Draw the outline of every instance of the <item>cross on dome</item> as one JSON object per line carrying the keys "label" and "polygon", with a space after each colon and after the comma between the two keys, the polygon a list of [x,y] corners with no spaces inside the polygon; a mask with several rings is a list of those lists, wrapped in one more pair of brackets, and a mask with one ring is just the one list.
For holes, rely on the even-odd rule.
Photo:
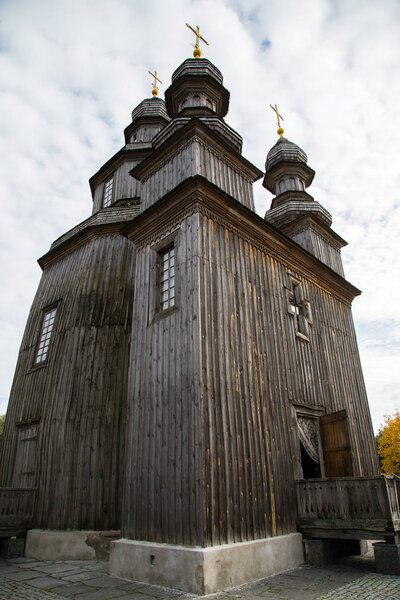
{"label": "cross on dome", "polygon": [[149,70],[148,72],[154,79],[152,94],[154,98],[158,95],[158,88],[156,84],[156,82],[159,82],[160,84],[164,84],[163,83],[157,76],[157,71],[154,71],[154,73],[151,73]]}
{"label": "cross on dome", "polygon": [[278,133],[282,139],[284,131],[284,130],[281,126],[280,120],[284,120],[282,116],[279,114],[277,105],[275,103],[274,107],[271,103],[270,106],[272,109],[276,114],[278,126],[277,134]]}
{"label": "cross on dome", "polygon": [[193,56],[196,58],[200,58],[201,54],[201,51],[199,45],[200,40],[204,42],[206,45],[210,45],[209,44],[200,34],[200,30],[198,24],[195,29],[192,27],[187,23],[186,22],[186,26],[195,34],[196,38],[195,49],[193,52]]}

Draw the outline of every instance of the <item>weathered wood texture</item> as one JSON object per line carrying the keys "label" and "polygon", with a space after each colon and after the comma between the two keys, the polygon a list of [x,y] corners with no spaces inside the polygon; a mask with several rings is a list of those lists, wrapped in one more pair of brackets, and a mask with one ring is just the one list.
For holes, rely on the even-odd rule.
{"label": "weathered wood texture", "polygon": [[[260,243],[231,225],[230,221],[196,207],[190,216],[182,215],[179,223],[161,226],[163,206],[159,205],[152,218],[149,237],[138,248],[129,394],[126,482],[123,536],[172,543],[199,544],[205,546],[255,539],[296,531],[296,500],[294,483],[300,456],[295,407],[304,406],[321,414],[346,410],[352,446],[351,458],[356,475],[376,475],[378,469],[373,435],[349,303],[318,281],[316,274],[310,279],[297,269],[296,254],[300,252],[294,245],[286,260],[277,258]],[[155,286],[156,254],[163,239],[169,245],[173,229],[175,234],[178,303],[174,310],[154,318],[152,296]],[[297,337],[293,315],[288,314],[287,293],[292,277],[296,278],[312,308],[313,319],[308,340]],[[232,203],[224,208],[230,219],[236,208]],[[154,222],[159,225],[154,234]]]}
{"label": "weathered wood texture", "polygon": [[143,182],[142,191],[142,210],[146,209],[188,177],[196,175],[201,175],[227,193],[238,199],[247,207],[254,210],[252,183],[245,175],[217,150],[208,145],[197,136],[188,141],[184,147],[180,147],[176,153],[166,158],[163,165],[149,174]]}
{"label": "weathered wood texture", "polygon": [[351,455],[351,442],[348,429],[347,420],[347,412],[344,410],[333,414],[323,415],[320,420],[321,424],[321,432],[323,444],[325,471],[327,477],[340,477],[353,475],[353,463]]}
{"label": "weathered wood texture", "polygon": [[[291,401],[311,407],[324,407],[325,413],[347,410],[352,447],[353,467],[356,475],[377,474],[376,452],[355,337],[350,307],[321,286],[313,284],[289,265],[276,260],[244,238],[211,218],[202,217],[199,242],[201,292],[200,297],[202,330],[203,392],[207,402],[205,409],[205,431],[210,436],[206,443],[205,462],[209,513],[206,526],[210,543],[221,543],[295,531],[294,463],[299,459],[296,425],[291,410]],[[295,335],[294,320],[288,313],[285,288],[289,287],[289,274],[296,276],[312,308],[313,320],[308,343]]]}
{"label": "weathered wood texture", "polygon": [[295,241],[307,250],[322,262],[344,277],[344,271],[341,256],[340,249],[331,244],[328,239],[313,227],[309,226],[308,228],[297,232],[288,234]]}
{"label": "weathered wood texture", "polygon": [[200,394],[198,256],[197,237],[198,233],[198,216],[194,215],[182,223],[175,241],[176,265],[176,287],[179,292],[176,308],[158,314],[154,302],[154,290],[156,286],[157,254],[164,235],[166,244],[171,244],[171,229],[160,233],[158,239],[137,249],[135,302],[133,311],[130,378],[128,399],[127,436],[123,522],[123,535],[131,538],[192,545],[203,545],[203,515],[202,492],[205,484],[202,469],[202,433]]}
{"label": "weathered wood texture", "polygon": [[348,536],[356,533],[367,539],[381,539],[392,535],[400,530],[400,510],[398,493],[395,478],[380,476],[376,477],[335,478],[312,480],[304,480],[296,482],[298,516],[298,523],[300,530],[309,535],[314,535],[318,537],[335,537]]}
{"label": "weathered wood texture", "polygon": [[109,170],[105,173],[103,181],[96,186],[93,197],[93,213],[98,212],[103,206],[104,186],[106,181],[112,176],[114,177],[113,182],[112,203],[122,200],[135,198],[139,198],[141,194],[140,189],[140,182],[129,175],[129,172],[138,164],[139,160],[125,160],[117,165],[111,165]]}
{"label": "weathered wood texture", "polygon": [[[1,478],[2,485],[9,485],[13,476],[14,455],[18,452],[18,434],[26,423],[38,422],[38,438],[36,478],[38,493],[35,514],[35,526],[49,528],[98,529],[117,529],[120,525],[127,378],[133,293],[134,245],[117,233],[99,234],[80,247],[52,262],[44,271],[28,320],[20,352],[5,425]],[[46,365],[35,366],[35,356],[42,323],[43,308],[58,301],[57,311]]]}
{"label": "weathered wood texture", "polygon": [[36,491],[35,489],[17,488],[0,488],[0,534],[16,535],[15,533],[28,527],[32,527],[33,521],[34,500]]}

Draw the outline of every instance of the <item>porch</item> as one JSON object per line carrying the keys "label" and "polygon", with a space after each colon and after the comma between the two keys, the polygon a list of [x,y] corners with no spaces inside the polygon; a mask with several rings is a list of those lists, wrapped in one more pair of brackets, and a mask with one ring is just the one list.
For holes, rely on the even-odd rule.
{"label": "porch", "polygon": [[303,535],[307,552],[312,546],[315,553],[315,543],[320,540],[320,550],[316,556],[329,557],[334,544],[339,540],[383,540],[384,542],[374,544],[374,548],[377,571],[383,573],[400,574],[400,479],[394,476],[377,476],[373,477],[343,477],[301,480],[296,482],[298,521],[298,529]]}
{"label": "porch", "polygon": [[393,476],[377,476],[373,477],[344,477],[300,480],[296,482],[298,517],[298,523],[299,529],[305,537],[320,538],[383,540],[393,543],[400,543],[400,479]]}

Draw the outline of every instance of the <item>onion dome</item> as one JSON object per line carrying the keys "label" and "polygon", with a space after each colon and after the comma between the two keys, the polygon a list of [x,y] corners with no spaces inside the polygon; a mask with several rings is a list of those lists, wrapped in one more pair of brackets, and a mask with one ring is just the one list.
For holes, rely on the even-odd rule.
{"label": "onion dome", "polygon": [[133,109],[132,114],[132,121],[134,121],[140,117],[152,116],[157,116],[164,117],[167,121],[169,118],[166,109],[164,100],[163,99],[156,97],[145,99],[137,106]]}
{"label": "onion dome", "polygon": [[290,191],[296,192],[303,192],[311,183],[314,177],[315,173],[307,164],[307,154],[298,146],[282,136],[268,153],[265,165],[266,171],[263,185],[272,193],[278,196],[283,193]]}
{"label": "onion dome", "polygon": [[265,165],[266,170],[270,169],[277,163],[283,160],[286,161],[300,162],[307,163],[308,159],[306,153],[298,146],[284,137],[281,137],[268,153]]}
{"label": "onion dome", "polygon": [[173,118],[185,116],[217,116],[222,118],[227,114],[229,105],[229,92],[223,85],[223,76],[217,67],[207,59],[194,58],[185,60],[175,71],[172,76],[172,83],[165,92],[166,108],[169,115]]}
{"label": "onion dome", "polygon": [[132,110],[132,122],[126,128],[124,132],[126,144],[130,144],[151,142],[152,138],[171,120],[167,113],[164,100],[157,97],[153,97],[144,100]]}

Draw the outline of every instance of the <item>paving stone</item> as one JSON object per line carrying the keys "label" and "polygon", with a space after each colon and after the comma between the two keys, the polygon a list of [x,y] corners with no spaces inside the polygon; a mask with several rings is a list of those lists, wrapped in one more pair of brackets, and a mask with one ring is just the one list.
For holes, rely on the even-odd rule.
{"label": "paving stone", "polygon": [[119,579],[120,583],[120,585],[118,585],[118,589],[129,592],[135,592],[140,591],[148,587],[147,585],[139,582],[123,580],[124,579]]}
{"label": "paving stone", "polygon": [[64,573],[67,574],[67,573],[72,571],[76,571],[76,567],[72,565],[66,565],[65,563],[61,563],[57,562],[49,565],[40,567],[41,572],[52,574]]}
{"label": "paving stone", "polygon": [[[18,563],[18,568],[22,569],[39,568],[42,566],[46,566],[46,564],[48,564],[43,561],[32,561],[34,562],[22,563]],[[11,562],[15,562],[14,560]]]}
{"label": "paving stone", "polygon": [[[0,600],[47,600],[51,599],[84,600],[199,600],[203,599],[212,600],[400,600],[400,577],[378,574],[367,571],[362,562],[343,565],[331,565],[322,568],[307,566],[273,577],[268,578],[209,596],[200,596],[162,587],[149,585],[139,582],[133,582],[113,577],[107,573],[107,563],[103,561],[96,562],[84,561],[37,561],[30,559],[19,559],[0,560]],[[371,569],[374,561],[369,561],[367,570]]]}
{"label": "paving stone", "polygon": [[400,577],[396,576],[371,574],[358,579],[333,591],[326,595],[320,597],[318,600],[351,600],[355,599],[364,600],[400,600]]}
{"label": "paving stone", "polygon": [[80,570],[79,572],[72,572],[67,574],[63,574],[62,577],[59,573],[58,576],[64,581],[68,581],[75,582],[89,580],[94,578],[95,576],[95,572],[91,571],[84,571]]}
{"label": "paving stone", "polygon": [[16,572],[20,572],[20,571],[19,567],[11,565],[1,565],[0,568],[0,572],[2,577],[8,573]]}
{"label": "paving stone", "polygon": [[92,561],[85,561],[85,564],[81,567],[90,570],[101,571],[105,571],[103,572],[108,573],[108,562],[104,561],[100,561],[96,562]]}
{"label": "paving stone", "polygon": [[118,596],[122,597],[127,596],[121,590],[109,588],[102,588],[104,589],[94,590],[88,591],[75,596],[76,600],[112,600]]}
{"label": "paving stone", "polygon": [[82,594],[91,589],[87,588],[84,584],[80,583],[64,583],[60,585],[52,590],[53,592],[58,594],[64,597],[71,598],[80,598],[79,594]]}
{"label": "paving stone", "polygon": [[36,571],[26,570],[20,570],[17,572],[9,573],[7,574],[7,578],[16,581],[21,581],[33,579],[44,576],[43,575],[43,574]]}
{"label": "paving stone", "polygon": [[43,589],[47,590],[51,590],[63,584],[64,583],[60,580],[52,577],[39,577],[37,578],[29,581],[29,584],[33,586],[34,587]]}
{"label": "paving stone", "polygon": [[102,588],[113,587],[118,587],[121,585],[123,585],[125,580],[107,575],[103,575],[95,577],[92,571],[92,579],[84,581],[86,585],[96,587]]}
{"label": "paving stone", "polygon": [[37,589],[26,583],[13,581],[6,578],[0,578],[0,596],[1,600],[66,600],[63,597],[52,592]]}

